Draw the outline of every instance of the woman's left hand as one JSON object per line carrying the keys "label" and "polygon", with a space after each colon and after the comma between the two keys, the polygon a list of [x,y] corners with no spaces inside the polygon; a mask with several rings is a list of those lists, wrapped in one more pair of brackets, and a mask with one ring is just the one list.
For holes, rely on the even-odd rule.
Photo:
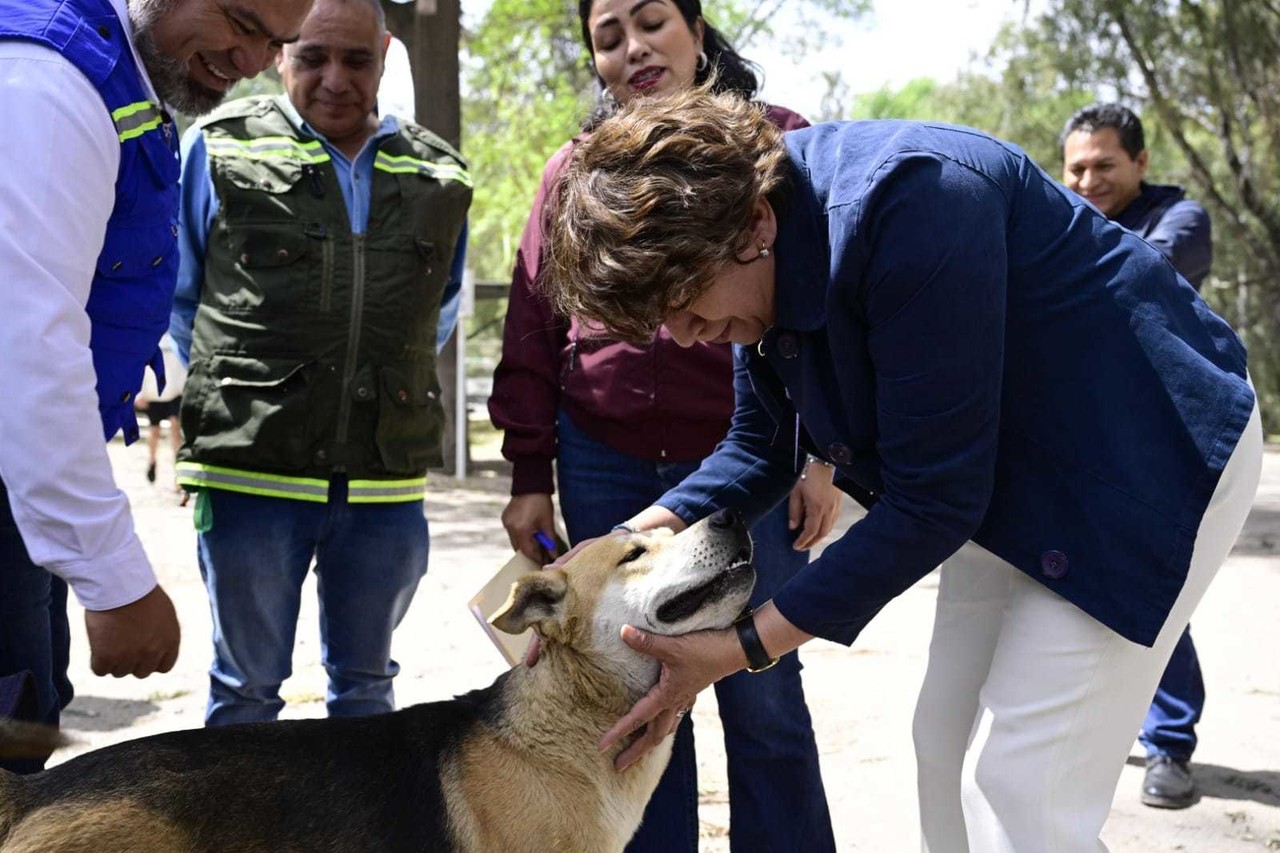
{"label": "woman's left hand", "polygon": [[811,461],[807,463],[803,476],[796,482],[789,499],[789,529],[798,531],[793,547],[798,551],[807,550],[821,542],[830,532],[839,516],[843,492],[833,484],[834,470],[830,466]]}
{"label": "woman's left hand", "polygon": [[720,679],[746,666],[746,659],[733,629],[702,631],[675,637],[652,634],[627,625],[622,630],[622,638],[631,648],[656,658],[662,665],[658,683],[631,708],[629,712],[604,734],[599,744],[600,752],[604,751],[643,726],[645,732],[617,756],[614,767],[623,771],[650,751],[675,730],[684,714],[690,709],[698,693]]}

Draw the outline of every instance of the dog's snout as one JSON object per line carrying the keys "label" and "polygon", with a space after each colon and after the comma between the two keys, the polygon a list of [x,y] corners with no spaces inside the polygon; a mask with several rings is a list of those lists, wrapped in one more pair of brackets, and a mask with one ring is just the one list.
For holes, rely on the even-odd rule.
{"label": "dog's snout", "polygon": [[737,528],[745,530],[745,525],[741,515],[737,510],[729,508],[717,510],[709,519],[708,522],[711,527],[716,530],[727,530]]}

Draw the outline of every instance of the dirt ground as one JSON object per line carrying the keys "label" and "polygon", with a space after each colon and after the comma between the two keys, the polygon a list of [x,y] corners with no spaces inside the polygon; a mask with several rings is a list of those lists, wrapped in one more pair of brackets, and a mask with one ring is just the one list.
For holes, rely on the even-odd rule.
{"label": "dirt ground", "polygon": [[[1184,811],[1156,811],[1138,803],[1142,752],[1135,746],[1102,837],[1114,853],[1280,851],[1280,516],[1280,451],[1267,454],[1263,485],[1243,537],[1192,621],[1209,695],[1193,768],[1203,796]],[[937,581],[931,575],[889,605],[850,649],[817,641],[804,649],[806,687],[815,722],[827,791],[840,850],[894,853],[919,849],[910,725],[913,704],[924,669]],[[127,449],[117,442],[110,446],[119,481],[134,502],[138,529],[185,628],[182,652],[174,671],[144,680],[97,678],[89,673],[81,617],[75,612],[72,675],[79,694],[64,716],[66,727],[81,742],[60,757],[144,734],[201,725],[209,657],[209,615],[196,564],[190,509],[179,507],[170,487],[172,468],[163,450],[157,486],[144,481],[145,451],[141,444]],[[498,519],[510,482],[498,473],[461,480],[434,476],[426,506],[432,534],[431,568],[395,641],[395,656],[404,668],[396,683],[400,705],[446,697],[489,683],[505,664],[466,610],[465,603],[510,554]],[[728,812],[723,749],[713,695],[708,690],[693,712],[698,731],[703,851],[728,851]],[[323,716],[324,674],[318,662],[318,635],[314,594],[304,596],[292,678],[284,685],[288,717]],[[857,518],[850,503],[841,525]]]}

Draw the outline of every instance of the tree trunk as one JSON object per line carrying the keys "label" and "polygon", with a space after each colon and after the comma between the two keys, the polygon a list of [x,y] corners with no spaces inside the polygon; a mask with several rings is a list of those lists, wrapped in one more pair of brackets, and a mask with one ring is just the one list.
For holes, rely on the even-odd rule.
{"label": "tree trunk", "polygon": [[[416,121],[456,147],[460,147],[461,113],[459,70],[461,0],[433,0],[429,2],[394,4],[383,0],[389,30],[406,45],[413,71]],[[466,434],[456,435],[457,407],[466,403],[455,394],[458,349],[456,335],[451,338],[439,355],[438,373],[446,419],[444,447],[445,471],[454,474],[457,441],[462,441],[469,463],[469,448]]]}

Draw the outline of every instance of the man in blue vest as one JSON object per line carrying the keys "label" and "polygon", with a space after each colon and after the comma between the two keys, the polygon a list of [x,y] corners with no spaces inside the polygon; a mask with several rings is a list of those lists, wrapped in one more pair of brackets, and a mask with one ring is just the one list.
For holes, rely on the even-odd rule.
{"label": "man in blue vest", "polygon": [[[1144,179],[1150,161],[1140,120],[1131,110],[1116,104],[1096,104],[1077,111],[1066,124],[1062,136],[1065,185],[1093,203],[1105,216],[1143,237],[1163,253],[1183,277],[1199,290],[1210,269],[1212,258],[1211,228],[1208,213],[1200,204],[1187,198],[1180,186],[1149,184]],[[1139,738],[1147,752],[1147,766],[1141,794],[1142,802],[1151,807],[1178,809],[1190,806],[1195,800],[1196,789],[1188,764],[1197,742],[1195,727],[1203,710],[1205,689],[1197,656],[1188,627],[1177,643],[1149,710]]]}
{"label": "man in blue vest", "polygon": [[421,126],[376,111],[388,37],[379,0],[317,0],[296,43],[286,47],[277,63],[286,94],[231,101],[194,127],[183,140],[180,267],[171,333],[190,366],[181,413],[185,444],[179,454],[178,482],[196,493],[198,556],[213,615],[214,650],[206,723],[215,725],[275,719],[284,704],[278,689],[290,674],[302,584],[314,563],[320,607],[321,657],[328,677],[327,712],[335,717],[393,710],[391,639],[426,569],[430,535],[422,507],[428,467],[440,465],[444,419],[436,376],[436,350],[452,330],[450,305],[458,295],[471,181],[460,155]]}
{"label": "man in blue vest", "polygon": [[[161,370],[158,342],[167,325],[177,264],[177,140],[168,109],[203,113],[218,103],[231,84],[268,66],[284,43],[295,39],[311,0],[0,0],[0,263],[0,488],[0,713],[55,723],[73,693],[67,677],[69,635],[65,605],[68,583],[83,606],[93,672],[142,678],[173,667],[181,636],[172,604],[158,583],[133,527],[127,499],[115,484],[103,441],[122,431],[127,443],[139,436],[132,403],[148,363]],[[44,758],[4,765],[19,771],[39,770]]]}

